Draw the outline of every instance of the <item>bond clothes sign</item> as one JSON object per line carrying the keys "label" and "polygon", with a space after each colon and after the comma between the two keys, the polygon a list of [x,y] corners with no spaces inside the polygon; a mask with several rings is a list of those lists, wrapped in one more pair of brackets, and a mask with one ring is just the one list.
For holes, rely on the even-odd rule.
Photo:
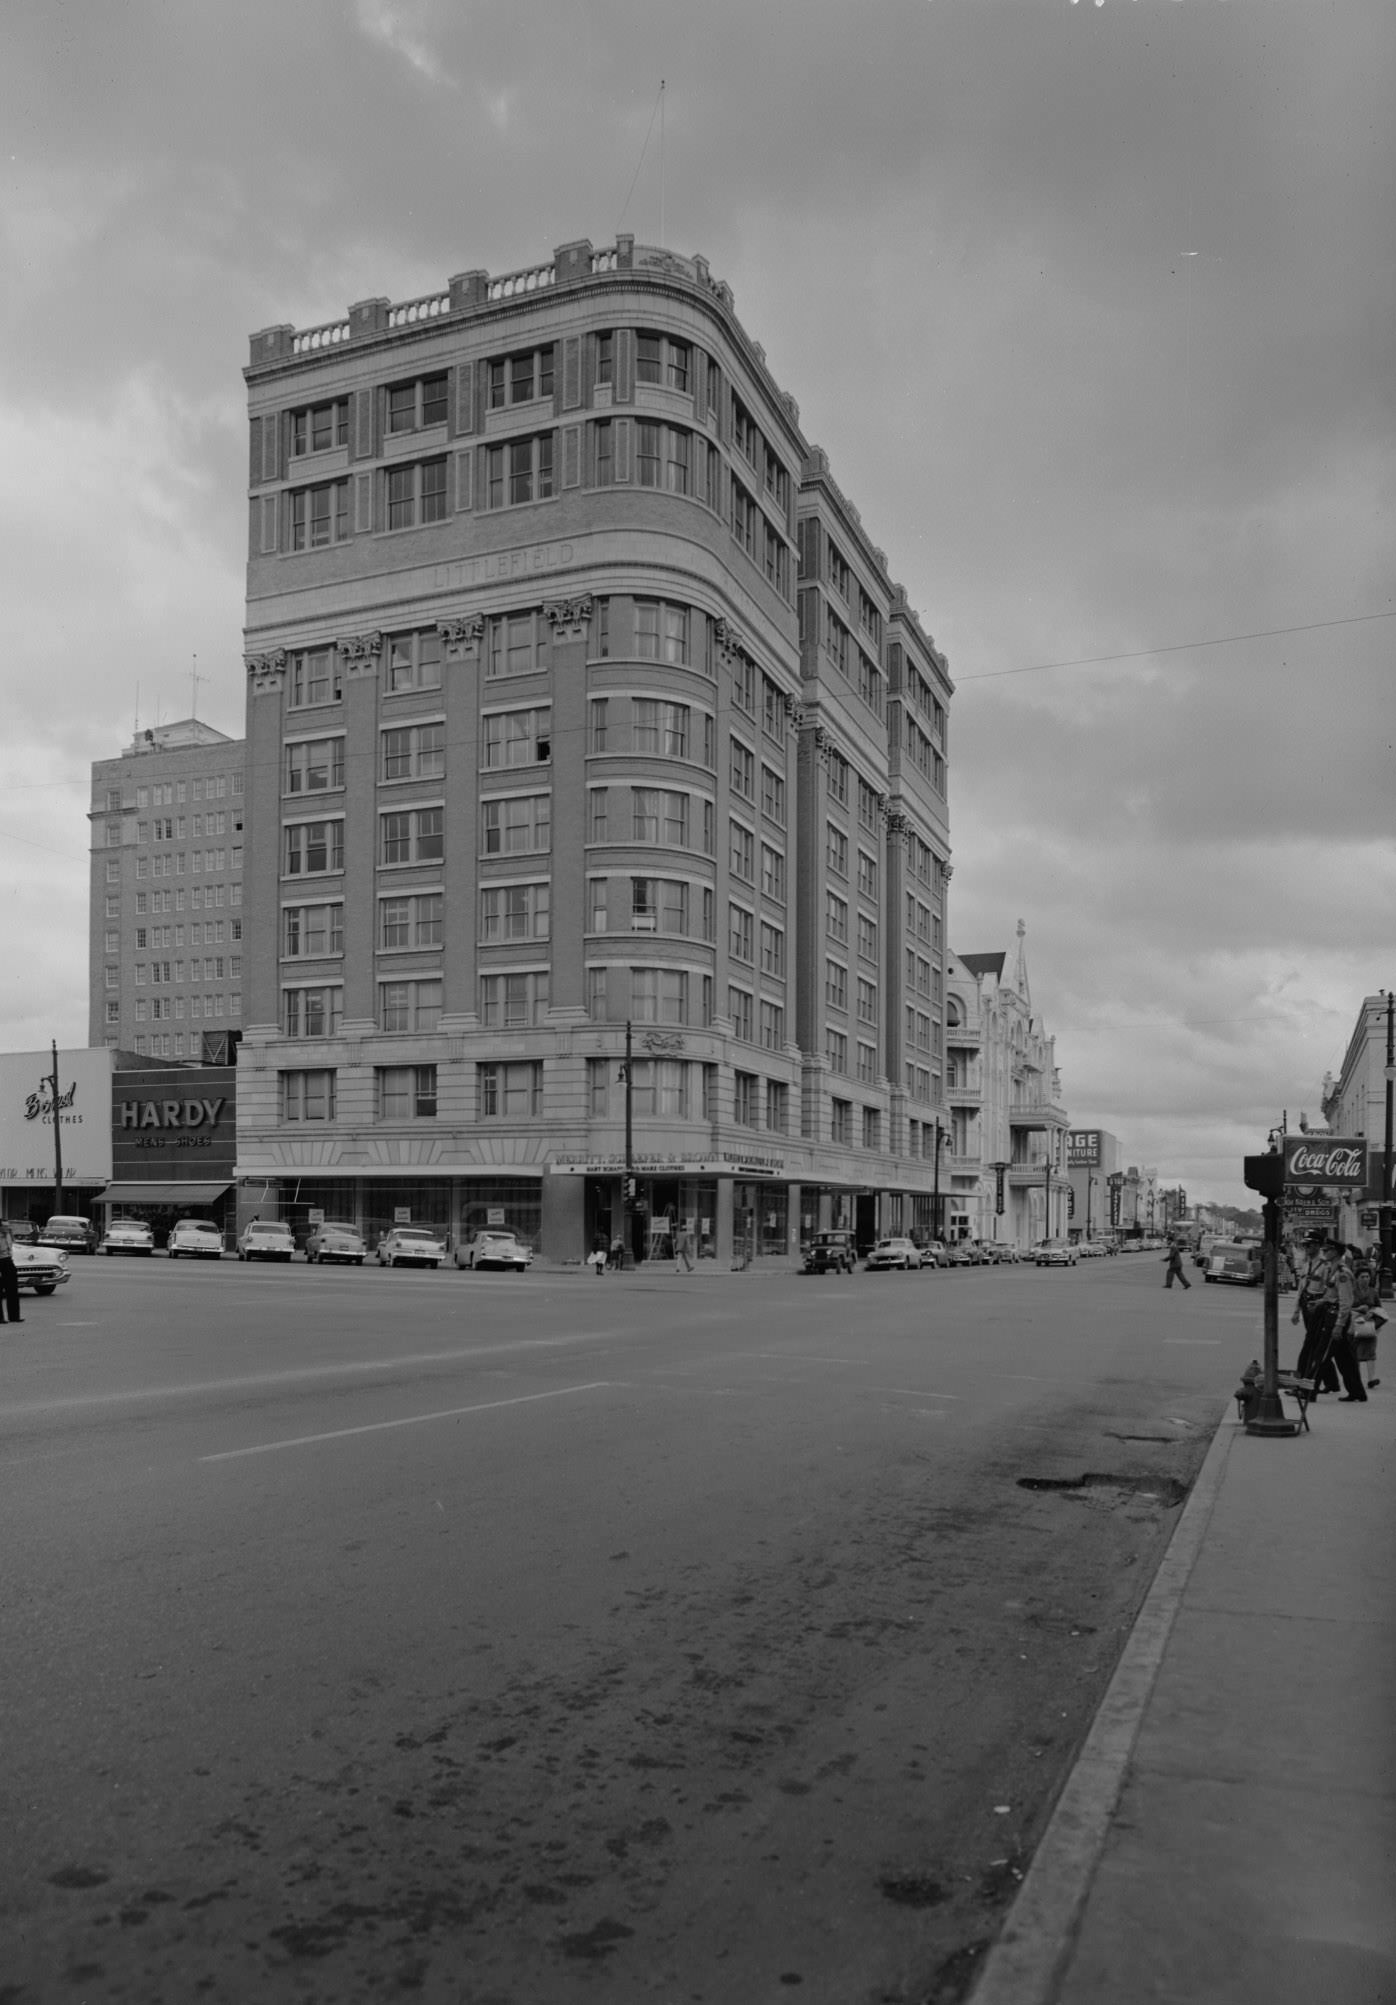
{"label": "bond clothes sign", "polygon": [[1101,1130],[1079,1130],[1067,1132],[1067,1157],[1068,1167],[1099,1168],[1101,1161]]}
{"label": "bond clothes sign", "polygon": [[1307,1135],[1286,1135],[1283,1140],[1285,1186],[1316,1186],[1356,1191],[1365,1189],[1368,1177],[1366,1140],[1362,1137],[1351,1138]]}
{"label": "bond clothes sign", "polygon": [[0,1183],[52,1187],[55,1180],[54,1120],[58,1120],[64,1187],[104,1186],[112,1177],[110,1110],[113,1054],[105,1048],[58,1051],[58,1093],[54,1096],[52,1051],[0,1055]]}

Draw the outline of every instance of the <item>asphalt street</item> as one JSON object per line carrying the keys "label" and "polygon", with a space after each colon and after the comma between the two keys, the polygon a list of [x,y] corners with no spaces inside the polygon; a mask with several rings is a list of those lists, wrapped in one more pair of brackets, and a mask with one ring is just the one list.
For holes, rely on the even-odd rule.
{"label": "asphalt street", "polygon": [[969,1989],[1084,1736],[1240,1368],[1259,1349],[1260,1297],[1244,1288],[1164,1292],[1158,1256],[1134,1255],[1060,1271],[1018,1267],[901,1276],[466,1274],[78,1260],[73,1282],[2,1334],[5,1759],[0,2000],[353,2000],[404,1995],[482,2005],[647,2000],[749,2005],[798,1995],[818,2005],[949,2005]]}

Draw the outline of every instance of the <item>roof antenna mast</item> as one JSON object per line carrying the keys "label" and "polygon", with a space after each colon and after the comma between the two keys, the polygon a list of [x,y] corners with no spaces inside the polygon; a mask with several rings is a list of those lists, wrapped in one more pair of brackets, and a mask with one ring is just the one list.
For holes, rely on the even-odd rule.
{"label": "roof antenna mast", "polygon": [[666,246],[665,227],[665,154],[664,147],[665,125],[664,116],[665,80],[661,77],[659,102],[660,124],[660,143],[659,147],[660,167],[660,213],[659,244],[662,249]]}

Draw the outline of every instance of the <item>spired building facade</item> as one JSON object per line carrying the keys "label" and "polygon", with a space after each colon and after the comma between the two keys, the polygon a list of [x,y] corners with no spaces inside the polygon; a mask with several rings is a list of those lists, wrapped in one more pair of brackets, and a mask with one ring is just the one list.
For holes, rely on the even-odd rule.
{"label": "spired building facade", "polygon": [[635,1175],[634,1252],[658,1256],[687,1228],[700,1258],[791,1256],[809,1231],[847,1223],[863,1237],[929,1225],[942,1086],[949,671],[922,626],[705,262],[620,239],[609,249],[564,245],[547,264],[501,278],[469,271],[439,294],[401,305],[369,299],[328,327],[255,334],[247,376],[251,437],[247,618],[248,956],[238,1107],[240,1206],[300,1220],[314,1209],[377,1233],[407,1219],[459,1236],[487,1223],[514,1226],[549,1258],[574,1261],[620,1229],[626,1161]]}
{"label": "spired building facade", "polygon": [[1023,1251],[1045,1237],[1066,1238],[1073,1211],[1066,1138],[1069,1122],[1062,1104],[1054,1041],[1033,1009],[1026,963],[1024,922],[1017,922],[1016,952],[949,955],[947,1018],[947,1094],[949,1105],[947,1236],[1006,1241]]}
{"label": "spired building facade", "polygon": [[243,966],[244,745],[194,718],[138,731],[126,752],[92,767],[89,969],[89,1043],[156,1058],[227,1064],[242,1028]]}

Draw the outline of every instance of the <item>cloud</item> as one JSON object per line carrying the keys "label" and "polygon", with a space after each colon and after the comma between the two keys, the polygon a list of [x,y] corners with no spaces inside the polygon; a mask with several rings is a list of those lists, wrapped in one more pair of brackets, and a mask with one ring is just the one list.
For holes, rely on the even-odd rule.
{"label": "cloud", "polygon": [[422,34],[421,25],[434,10],[427,6],[405,4],[405,0],[355,0],[358,26],[370,39],[380,43],[402,58],[417,74],[434,85],[455,88],[455,84]]}

